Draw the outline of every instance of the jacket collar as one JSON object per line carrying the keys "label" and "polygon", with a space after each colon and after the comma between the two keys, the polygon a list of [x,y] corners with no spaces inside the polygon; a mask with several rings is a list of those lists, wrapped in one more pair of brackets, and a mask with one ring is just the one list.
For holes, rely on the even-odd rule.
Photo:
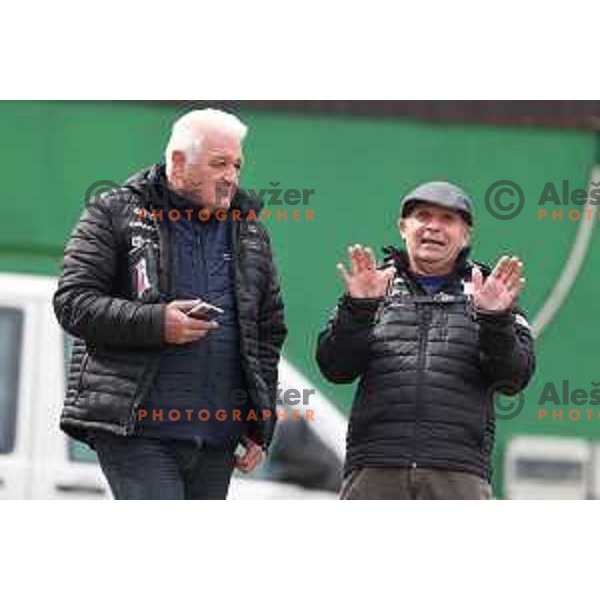
{"label": "jacket collar", "polygon": [[[165,165],[161,163],[157,163],[143,169],[129,178],[124,185],[141,196],[145,203],[166,206],[172,197],[178,195],[167,185],[166,170]],[[238,188],[232,201],[231,208],[240,210],[246,216],[252,209],[258,215],[263,206],[263,202],[255,196],[251,196],[245,189]]]}
{"label": "jacket collar", "polygon": [[[469,260],[470,247],[466,247],[459,253],[452,271],[448,276],[448,286],[452,286],[457,281],[470,281],[472,268],[476,264],[480,267],[484,276],[488,276],[491,271],[487,265]],[[387,246],[383,248],[384,258],[383,267],[395,266],[398,274],[410,281],[413,285],[417,284],[415,276],[410,270],[409,266],[410,264],[408,254],[405,249],[401,249],[393,246]]]}

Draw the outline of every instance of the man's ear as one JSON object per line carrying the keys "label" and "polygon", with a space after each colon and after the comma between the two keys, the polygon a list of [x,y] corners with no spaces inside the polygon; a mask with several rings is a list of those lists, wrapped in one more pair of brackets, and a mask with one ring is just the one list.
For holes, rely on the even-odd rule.
{"label": "man's ear", "polygon": [[465,233],[465,237],[463,245],[463,248],[467,247],[471,245],[472,232],[472,228],[471,227],[467,227]]}
{"label": "man's ear", "polygon": [[174,150],[171,155],[172,163],[172,172],[174,176],[180,177],[183,173],[186,162],[186,158],[184,152],[178,150]]}
{"label": "man's ear", "polygon": [[405,236],[405,225],[404,218],[400,217],[397,222],[398,229],[401,237],[404,241],[406,239]]}

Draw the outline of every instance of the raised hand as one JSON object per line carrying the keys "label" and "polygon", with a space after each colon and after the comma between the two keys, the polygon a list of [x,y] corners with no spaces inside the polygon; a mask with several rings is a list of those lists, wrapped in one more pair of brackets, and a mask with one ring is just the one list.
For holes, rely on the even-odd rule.
{"label": "raised hand", "polygon": [[504,256],[499,261],[490,275],[485,280],[478,266],[472,268],[473,302],[477,309],[492,312],[501,312],[510,309],[513,305],[519,293],[523,288],[526,280],[522,278],[523,264],[516,256],[511,258]]}
{"label": "raised hand", "polygon": [[349,247],[348,252],[351,265],[350,273],[343,264],[339,263],[337,266],[346,286],[347,291],[350,296],[354,298],[379,298],[385,295],[389,284],[395,275],[396,271],[394,267],[389,267],[384,270],[378,270],[373,251],[369,248],[363,248],[360,244]]}

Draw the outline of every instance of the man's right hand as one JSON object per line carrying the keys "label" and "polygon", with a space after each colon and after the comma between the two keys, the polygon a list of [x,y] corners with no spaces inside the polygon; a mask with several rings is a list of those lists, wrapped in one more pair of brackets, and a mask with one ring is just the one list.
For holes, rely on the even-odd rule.
{"label": "man's right hand", "polygon": [[164,331],[165,341],[169,344],[184,345],[199,340],[207,336],[210,332],[219,326],[215,321],[204,321],[187,316],[186,312],[198,303],[197,299],[195,300],[179,300],[170,302],[165,308]]}
{"label": "man's right hand", "polygon": [[379,298],[385,296],[390,281],[394,278],[396,271],[394,267],[389,267],[383,270],[378,270],[373,252],[370,248],[364,248],[359,245],[349,247],[348,252],[351,263],[351,270],[349,273],[343,264],[338,264],[338,268],[346,286],[349,295],[354,298]]}

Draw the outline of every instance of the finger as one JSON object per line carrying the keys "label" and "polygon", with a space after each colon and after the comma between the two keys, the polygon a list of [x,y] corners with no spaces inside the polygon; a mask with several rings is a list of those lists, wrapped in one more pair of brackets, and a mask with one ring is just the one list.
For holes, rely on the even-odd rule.
{"label": "finger", "polygon": [[345,266],[341,263],[337,263],[337,269],[347,287],[350,281],[350,275],[347,270]]}
{"label": "finger", "polygon": [[517,257],[515,257],[516,264],[515,265],[513,272],[513,276],[520,280],[523,276],[524,268],[523,262]]}
{"label": "finger", "polygon": [[524,274],[524,264],[522,260],[518,259],[518,266],[519,274],[519,278],[522,278]]}
{"label": "finger", "polygon": [[[367,247],[361,245],[357,245],[357,253],[360,266],[361,270],[365,271],[370,269],[371,258],[370,258]],[[374,255],[372,256],[373,262],[373,269],[377,268],[376,267]]]}
{"label": "finger", "polygon": [[364,250],[364,258],[365,268],[369,270],[375,270],[377,266],[375,256],[373,250],[369,247]]}
{"label": "finger", "polygon": [[388,267],[382,271],[386,278],[391,279],[395,278],[396,272],[396,268],[393,266],[389,267]]}
{"label": "finger", "polygon": [[189,318],[186,324],[187,329],[193,331],[202,331],[211,330],[215,329],[219,327],[218,322],[214,321],[204,321],[199,319]]}
{"label": "finger", "polygon": [[251,456],[252,451],[249,451],[242,456],[236,458],[236,466],[244,472],[248,472],[252,470],[256,466],[258,462],[256,457]]}
{"label": "finger", "polygon": [[498,276],[498,279],[504,283],[506,283],[510,277],[515,268],[517,260],[513,257],[505,257],[506,259],[504,262],[503,267],[501,271]]}
{"label": "finger", "polygon": [[519,282],[522,277],[522,264],[519,260],[515,258],[512,262],[511,269],[505,277],[504,282],[507,287],[513,287]]}
{"label": "finger", "polygon": [[245,471],[246,467],[246,464],[242,457],[236,457],[235,460],[235,467],[243,471]]}
{"label": "finger", "polygon": [[188,341],[188,343],[190,342],[194,342],[206,338],[210,333],[210,331],[206,330],[199,332],[188,332],[184,335]]}
{"label": "finger", "polygon": [[505,284],[509,282],[513,276],[514,272],[516,271],[519,260],[515,257],[510,257],[506,265],[505,269],[500,278]]}
{"label": "finger", "polygon": [[387,267],[383,272],[384,277],[386,282],[386,295],[389,291],[391,286],[394,279],[395,279],[396,273],[396,268],[394,267]]}
{"label": "finger", "polygon": [[366,271],[369,267],[369,257],[366,248],[360,245],[357,245],[357,255],[361,271]]}
{"label": "finger", "polygon": [[473,266],[471,274],[471,278],[473,286],[473,292],[478,293],[482,289],[483,285],[483,274],[478,266]]}
{"label": "finger", "polygon": [[254,457],[255,456],[261,456],[263,451],[262,447],[251,439],[247,439],[246,443],[246,447],[250,453],[250,456]]}
{"label": "finger", "polygon": [[362,248],[358,243],[352,247],[352,252],[353,274],[357,274],[363,271],[364,267],[363,252]]}
{"label": "finger", "polygon": [[257,444],[249,439],[247,439],[241,443],[243,443],[245,448],[245,452],[241,456],[248,462],[254,459],[256,456],[261,454],[262,448]]}
{"label": "finger", "polygon": [[195,333],[191,332],[187,332],[182,335],[182,343],[192,343],[197,342],[206,338],[207,338],[210,333],[207,331],[203,332],[197,332]]}
{"label": "finger", "polygon": [[498,262],[495,267],[491,274],[491,277],[496,278],[501,278],[506,270],[508,263],[509,259],[507,256],[503,256]]}
{"label": "finger", "polygon": [[351,276],[357,273],[359,269],[359,264],[358,259],[356,254],[357,250],[355,245],[353,245],[348,248],[348,254],[351,267]]}
{"label": "finger", "polygon": [[241,442],[245,449],[249,451],[250,450],[254,448],[259,447],[258,446],[252,439],[247,437],[242,437]]}
{"label": "finger", "polygon": [[197,342],[207,337],[208,332],[201,332],[203,333],[191,334],[184,334],[182,337],[180,342],[178,342],[180,345],[185,344],[189,344]]}
{"label": "finger", "polygon": [[253,449],[247,459],[244,466],[249,471],[253,470],[260,463],[261,457],[261,452]]}
{"label": "finger", "polygon": [[183,331],[182,337],[187,343],[199,340],[204,338],[208,336],[212,332],[214,328],[210,328],[208,329],[204,329],[200,330],[196,329],[187,329]]}
{"label": "finger", "polygon": [[184,345],[192,343],[199,341],[199,339],[193,338],[190,337],[186,335],[183,335],[175,341],[173,343],[177,345]]}
{"label": "finger", "polygon": [[516,297],[523,289],[525,285],[526,281],[525,278],[519,278],[510,284],[512,285],[507,285],[507,290]]}
{"label": "finger", "polygon": [[260,464],[261,460],[261,459],[260,455],[257,455],[254,459],[248,466],[248,471],[252,471]]}

